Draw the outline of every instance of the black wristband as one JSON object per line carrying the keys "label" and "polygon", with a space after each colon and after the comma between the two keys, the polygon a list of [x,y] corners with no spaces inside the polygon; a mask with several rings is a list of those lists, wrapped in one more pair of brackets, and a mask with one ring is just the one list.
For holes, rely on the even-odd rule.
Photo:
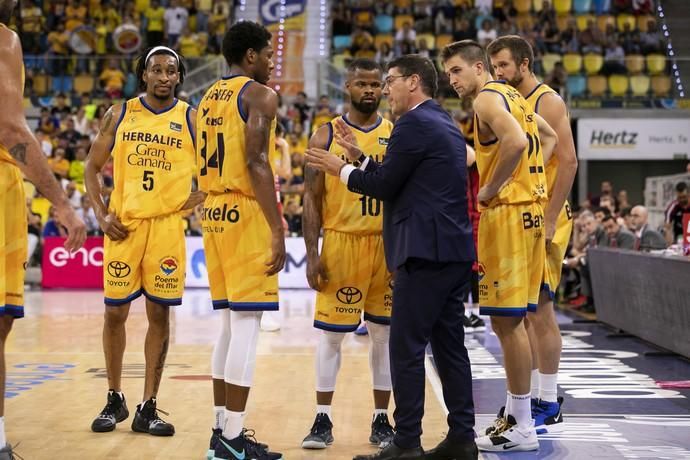
{"label": "black wristband", "polygon": [[356,161],[353,162],[353,166],[359,168],[364,161],[365,161],[367,157],[363,152]]}

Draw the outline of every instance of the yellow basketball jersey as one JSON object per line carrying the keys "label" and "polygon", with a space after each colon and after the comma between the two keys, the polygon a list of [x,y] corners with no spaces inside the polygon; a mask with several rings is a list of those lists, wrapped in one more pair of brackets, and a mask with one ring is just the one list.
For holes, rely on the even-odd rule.
{"label": "yellow basketball jersey", "polygon": [[126,101],[123,112],[116,126],[115,141],[111,150],[114,162],[114,188],[110,202],[110,208],[120,219],[126,225],[134,220],[166,215],[178,211],[190,195],[195,168],[195,140],[191,122],[191,108],[187,103],[175,99],[171,107],[158,112],[153,109],[140,97]]}
{"label": "yellow basketball jersey", "polygon": [[[0,161],[6,162],[11,164],[16,165],[16,161],[14,159],[10,154],[7,148],[0,143]],[[25,80],[25,70],[23,64],[21,69],[22,73],[22,94],[24,90]],[[0,23],[0,28],[7,28],[5,25]]]}
{"label": "yellow basketball jersey", "polygon": [[[503,82],[497,81],[492,81],[487,83],[481,91],[488,91],[500,94],[503,98],[506,108],[516,120],[526,134],[528,141],[528,145],[525,149],[519,163],[507,185],[500,190],[496,198],[492,200],[491,205],[528,203],[546,200],[546,187],[541,149],[537,124],[531,107],[516,89]],[[475,129],[474,135],[477,167],[479,171],[480,178],[479,187],[483,187],[494,174],[498,160],[499,143],[496,139],[482,143],[479,138],[478,129]],[[475,126],[479,127],[479,121],[475,114]]]}
{"label": "yellow basketball jersey", "polygon": [[[198,178],[200,190],[210,193],[238,192],[250,197],[255,197],[246,163],[245,124],[248,118],[247,110],[242,104],[241,100],[244,90],[255,81],[243,75],[235,75],[220,79],[207,90],[198,108],[197,121],[198,142],[197,151]],[[274,119],[270,128],[269,151],[269,160],[274,157],[276,119]]]}
{"label": "yellow basketball jersey", "polygon": [[[370,197],[350,192],[345,185],[340,182],[339,178],[326,174],[325,181],[325,190],[322,207],[323,221],[323,228],[347,233],[360,234],[369,234],[382,233],[382,204],[380,200]],[[378,162],[382,162],[384,157],[389,138],[394,125],[380,116],[375,124],[365,130],[351,123],[345,116],[340,117],[351,127],[361,150]],[[334,125],[337,118],[327,124],[330,133],[328,151],[347,161],[344,151],[333,139]]]}
{"label": "yellow basketball jersey", "polygon": [[[539,103],[540,99],[544,94],[553,93],[561,97],[557,92],[547,85],[543,83],[539,83],[526,98],[527,101],[535,113],[539,113]],[[548,193],[550,194],[556,178],[558,163],[558,158],[554,153],[545,166],[545,173]]]}

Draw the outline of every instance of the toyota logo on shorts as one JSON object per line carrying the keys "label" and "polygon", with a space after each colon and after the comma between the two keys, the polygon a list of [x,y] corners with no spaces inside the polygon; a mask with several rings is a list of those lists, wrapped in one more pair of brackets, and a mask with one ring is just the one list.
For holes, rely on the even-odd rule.
{"label": "toyota logo on shorts", "polygon": [[361,301],[362,297],[362,294],[360,290],[354,287],[343,287],[338,290],[336,294],[336,298],[341,302],[348,305],[355,304]]}
{"label": "toyota logo on shorts", "polygon": [[131,271],[131,269],[129,265],[123,262],[119,261],[112,261],[107,265],[107,270],[110,275],[115,278],[123,278],[129,275]]}

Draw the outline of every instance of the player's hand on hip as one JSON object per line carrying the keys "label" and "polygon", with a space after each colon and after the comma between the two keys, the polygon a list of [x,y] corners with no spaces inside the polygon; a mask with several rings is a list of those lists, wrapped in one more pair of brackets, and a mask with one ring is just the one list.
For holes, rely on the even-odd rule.
{"label": "player's hand on hip", "polygon": [[322,149],[314,148],[310,148],[306,150],[305,155],[307,165],[333,176],[338,176],[342,167],[346,164],[344,161],[337,156],[330,153]]}
{"label": "player's hand on hip", "polygon": [[328,276],[325,264],[321,260],[318,256],[313,259],[307,258],[307,278],[309,286],[313,289],[320,292],[328,282]]}
{"label": "player's hand on hip", "polygon": [[182,206],[181,210],[187,210],[192,209],[204,202],[207,195],[204,191],[192,191],[186,202]]}
{"label": "player's hand on hip", "polygon": [[281,271],[284,266],[286,258],[285,240],[283,232],[273,232],[272,237],[272,253],[271,260],[266,265],[268,268],[265,273],[268,277],[274,275]]}
{"label": "player's hand on hip", "polygon": [[86,224],[79,218],[74,210],[71,206],[67,205],[56,209],[57,217],[59,221],[67,230],[67,239],[64,245],[67,250],[71,251],[75,251],[82,247],[86,239]]}
{"label": "player's hand on hip", "polygon": [[356,161],[362,154],[362,152],[358,145],[357,139],[352,130],[342,118],[338,118],[334,124],[335,126],[335,142],[344,149],[348,158],[352,161]]}
{"label": "player's hand on hip", "polygon": [[128,231],[126,227],[121,223],[115,214],[111,213],[99,220],[99,224],[104,234],[113,241],[117,241],[124,240],[128,235]]}

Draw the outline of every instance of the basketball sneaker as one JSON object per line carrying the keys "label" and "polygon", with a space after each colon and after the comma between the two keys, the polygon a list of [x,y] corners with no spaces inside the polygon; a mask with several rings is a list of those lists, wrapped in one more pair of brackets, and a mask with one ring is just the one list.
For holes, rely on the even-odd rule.
{"label": "basketball sneaker", "polygon": [[556,433],[561,433],[564,429],[564,424],[561,409],[563,402],[563,397],[558,397],[556,402],[550,402],[539,400],[536,406],[533,408],[532,415],[535,421],[535,427],[537,434]]}
{"label": "basketball sneaker", "polygon": [[[505,419],[504,415],[505,413],[505,406],[502,406],[499,411],[496,418],[489,427],[483,430],[484,435],[490,435],[499,428],[503,426]],[[535,411],[539,400],[535,398],[531,398],[531,405],[532,417],[534,418]]]}
{"label": "basketball sneaker", "polygon": [[239,436],[233,439],[229,440],[221,435],[214,453],[213,460],[282,460],[283,457],[281,453],[272,452],[268,451],[267,446],[256,441],[253,430],[243,429]]}
{"label": "basketball sneaker", "polygon": [[395,433],[393,428],[389,422],[387,414],[378,414],[371,423],[371,434],[369,439],[370,443],[377,445],[382,448],[392,441]]}
{"label": "basketball sneaker", "polygon": [[168,413],[156,408],[156,398],[152,398],[142,404],[137,405],[137,410],[131,426],[132,430],[136,432],[147,433],[156,436],[174,436],[175,430],[173,425],[163,420],[158,416],[158,412],[168,415]]}
{"label": "basketball sneaker", "polygon": [[332,432],[333,425],[328,415],[324,413],[318,413],[312,426],[309,434],[304,439],[302,443],[302,448],[307,449],[324,449],[333,443],[334,439]]}
{"label": "basketball sneaker", "polygon": [[212,429],[212,435],[210,439],[209,449],[208,449],[206,458],[209,460],[213,460],[216,447],[218,446],[220,438],[222,435],[222,429],[218,428],[216,429]]}
{"label": "basketball sneaker", "polygon": [[469,333],[474,332],[481,332],[486,330],[486,326],[484,321],[477,314],[471,313],[469,317],[465,316],[463,317],[463,321],[464,331]]}
{"label": "basketball sneaker", "polygon": [[476,445],[480,451],[506,452],[513,451],[530,451],[539,449],[539,444],[534,426],[534,420],[530,420],[530,425],[526,427],[518,427],[515,419],[512,415],[508,415],[500,429],[489,435],[483,436],[476,439]]}
{"label": "basketball sneaker", "polygon": [[128,417],[129,413],[124,396],[118,393],[113,390],[109,390],[107,398],[107,404],[97,417],[92,423],[91,428],[93,432],[106,432],[113,431],[115,428],[117,423],[124,421]]}

